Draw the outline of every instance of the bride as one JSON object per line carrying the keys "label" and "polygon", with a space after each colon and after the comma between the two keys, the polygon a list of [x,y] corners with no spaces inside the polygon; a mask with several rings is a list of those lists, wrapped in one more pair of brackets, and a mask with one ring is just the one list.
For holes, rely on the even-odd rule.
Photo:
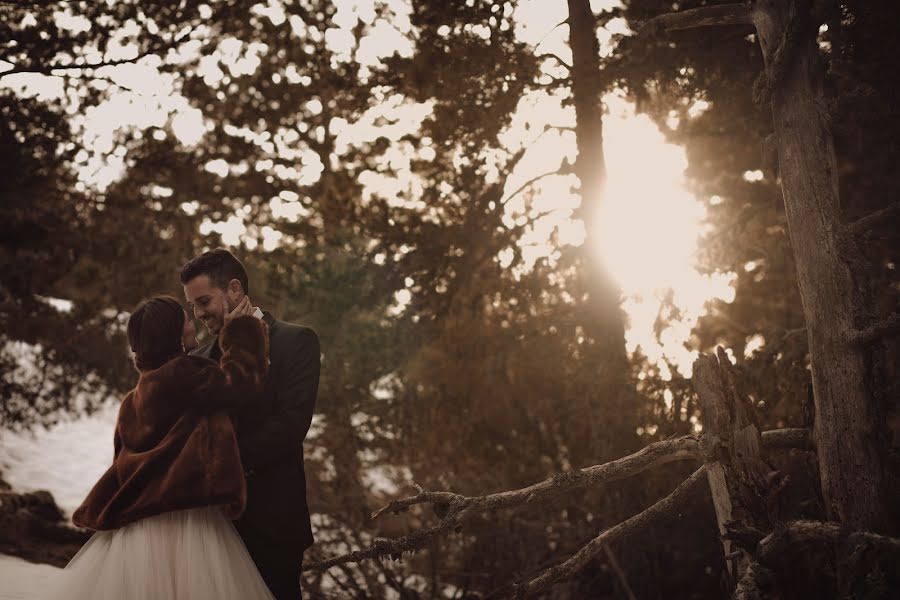
{"label": "bride", "polygon": [[260,390],[268,367],[268,336],[266,323],[250,315],[252,308],[248,297],[226,317],[219,339],[223,354],[219,363],[185,353],[196,346],[194,325],[176,299],[159,295],[140,304],[128,321],[127,333],[139,379],[120,405],[114,437],[114,461],[72,516],[76,525],[97,531],[60,573],[53,597],[71,599],[273,599],[230,520],[240,517],[246,503],[246,486],[233,426],[227,412]]}

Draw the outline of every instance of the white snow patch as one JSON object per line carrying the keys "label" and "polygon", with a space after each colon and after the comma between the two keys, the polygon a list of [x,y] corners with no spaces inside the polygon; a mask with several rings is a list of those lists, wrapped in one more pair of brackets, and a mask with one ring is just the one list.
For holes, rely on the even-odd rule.
{"label": "white snow patch", "polygon": [[110,465],[113,457],[113,435],[119,403],[110,403],[93,415],[58,424],[46,430],[38,429],[30,433],[0,432],[0,470],[4,479],[18,492],[46,490],[52,493],[58,505],[69,515],[80,505],[89,490]]}
{"label": "white snow patch", "polygon": [[0,554],[0,600],[35,600],[46,597],[50,593],[54,579],[60,569],[51,565],[31,563],[20,558]]}

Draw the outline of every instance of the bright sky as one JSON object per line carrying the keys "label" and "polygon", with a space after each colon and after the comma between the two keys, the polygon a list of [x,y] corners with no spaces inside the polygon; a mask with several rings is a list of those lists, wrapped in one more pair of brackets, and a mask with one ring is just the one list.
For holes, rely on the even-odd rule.
{"label": "bright sky", "polygon": [[[719,298],[730,302],[734,298],[733,273],[702,275],[695,269],[697,245],[706,215],[704,204],[685,189],[684,171],[688,163],[683,149],[667,143],[658,127],[645,116],[635,114],[634,107],[615,92],[603,98],[609,115],[604,118],[604,151],[609,175],[604,199],[598,199],[600,238],[590,241],[622,289],[625,299],[624,308],[630,320],[625,338],[629,353],[640,347],[651,363],[656,363],[665,377],[669,373],[664,358],[678,367],[682,374],[689,377],[696,354],[683,346],[710,299]],[[547,252],[546,240],[555,227],[561,240],[575,245],[584,243],[584,227],[568,218],[577,201],[567,193],[570,182],[559,176],[541,182],[531,208],[536,213],[555,208],[524,243],[534,243],[528,256],[533,259]],[[518,4],[516,34],[521,40],[536,47],[536,53],[554,53],[571,64],[567,25],[553,27],[567,18],[566,3],[529,0]],[[512,191],[533,174],[556,168],[566,156],[571,164],[575,155],[575,139],[571,133],[544,134],[539,145],[529,151],[519,170],[523,174],[509,183]],[[544,123],[565,126],[574,126],[574,108],[562,108],[560,98],[539,92],[523,100],[509,136],[513,146],[514,131],[530,121],[533,130],[541,131]],[[670,292],[681,317],[668,319],[668,325],[657,340],[652,327],[662,308],[662,300]],[[617,18],[597,34],[603,56],[611,52],[611,35],[628,31],[623,21]],[[564,76],[564,69],[550,59],[543,66],[549,75]],[[593,10],[599,11],[619,4],[614,0],[592,0]],[[692,118],[701,114],[705,103],[698,103],[691,111]],[[510,211],[522,210],[523,202],[510,202]]]}
{"label": "bright sky", "polygon": [[[604,99],[609,113],[604,122],[604,140],[609,179],[605,197],[596,201],[601,223],[600,238],[591,241],[622,288],[630,321],[626,335],[628,350],[640,349],[666,373],[662,358],[670,360],[688,377],[694,356],[683,347],[706,302],[712,298],[733,299],[732,274],[703,276],[694,267],[697,242],[706,215],[703,204],[684,189],[685,152],[680,148],[666,143],[661,132],[647,117],[635,115],[633,107],[615,92]],[[73,124],[83,132],[86,150],[78,155],[80,185],[102,189],[125,172],[127,155],[114,141],[119,130],[171,124],[171,130],[183,144],[198,144],[209,126],[202,113],[173,91],[174,77],[157,71],[159,59],[150,57],[137,64],[106,68],[99,73],[132,90],[115,92],[102,106],[82,112],[75,97],[67,99]],[[414,103],[397,95],[387,97],[355,123],[333,120],[330,127],[337,136],[340,151],[381,134],[397,142],[382,159],[399,171],[396,178],[373,172],[363,173],[364,199],[376,194],[395,202],[401,190],[414,202],[422,184],[408,170],[413,148],[398,141],[404,134],[415,131],[431,111],[430,103]],[[536,91],[524,97],[502,142],[510,151],[529,145],[526,155],[507,185],[509,194],[534,174],[556,170],[565,156],[573,163],[576,144],[573,133],[550,130],[534,141],[545,125],[574,126],[574,110],[561,107],[563,97]],[[507,203],[506,220],[510,225],[524,214],[548,212],[520,242],[527,265],[555,251],[548,241],[554,230],[563,244],[585,244],[583,225],[570,219],[579,199],[569,192],[574,180],[557,176],[544,179],[528,194],[518,194]],[[326,31],[325,42],[340,55],[349,56],[352,29],[359,19],[373,27],[361,44],[356,58],[370,67],[395,51],[408,57],[414,48],[407,1],[392,1],[393,15],[377,18],[373,0],[339,0],[336,21],[340,27]],[[517,38],[535,47],[535,53],[553,53],[570,61],[567,25],[555,26],[568,16],[564,1],[521,0],[515,12]],[[254,71],[267,48],[264,43],[245,45],[237,40],[224,40],[215,54],[202,58],[201,69],[209,84],[229,75]],[[322,166],[306,159],[301,170],[272,171],[285,182],[285,191],[269,202],[276,215],[292,220],[303,218],[306,211],[295,189],[316,180]],[[219,223],[205,222],[201,232],[218,231],[226,243],[254,245],[259,234],[266,250],[290,241],[270,226],[258,231],[241,211]],[[61,78],[22,74],[3,79],[1,83],[44,98],[65,96]],[[652,326],[661,308],[661,300],[670,290],[681,313],[656,340]],[[268,0],[251,11],[278,24],[287,20],[277,0]],[[610,52],[610,35],[627,31],[619,19],[598,33],[602,54]],[[215,174],[248,167],[214,160],[205,167]],[[90,24],[58,14],[59,22],[76,30]],[[543,67],[548,74],[563,75],[564,69],[549,59]],[[409,290],[398,290],[398,311],[410,299]],[[133,55],[136,50],[124,44],[111,58]],[[593,0],[595,11],[616,4],[615,0]],[[306,28],[296,17],[289,24],[300,35]],[[289,148],[293,132],[277,132]],[[434,152],[425,144],[417,152],[425,159]],[[184,199],[183,210],[192,211],[191,199]],[[195,44],[188,44],[185,56],[197,51]],[[499,254],[500,262],[509,260],[509,251]],[[171,190],[157,188],[154,193],[171,194]],[[706,108],[699,102],[693,116]],[[236,129],[233,135],[249,135]]]}

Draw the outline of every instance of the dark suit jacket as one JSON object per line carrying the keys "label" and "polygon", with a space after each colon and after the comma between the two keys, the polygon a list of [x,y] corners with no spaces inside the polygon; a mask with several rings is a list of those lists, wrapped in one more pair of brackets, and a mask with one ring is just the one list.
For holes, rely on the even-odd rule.
{"label": "dark suit jacket", "polygon": [[[278,320],[265,311],[263,319],[269,326],[270,367],[262,395],[240,403],[233,413],[241,459],[247,478],[247,505],[243,516],[234,524],[243,537],[251,536],[273,544],[303,550],[313,543],[307,502],[303,454],[303,441],[309,429],[316,401],[320,371],[320,348],[317,335],[312,329]],[[219,352],[218,339],[214,340],[191,353],[216,360]]]}

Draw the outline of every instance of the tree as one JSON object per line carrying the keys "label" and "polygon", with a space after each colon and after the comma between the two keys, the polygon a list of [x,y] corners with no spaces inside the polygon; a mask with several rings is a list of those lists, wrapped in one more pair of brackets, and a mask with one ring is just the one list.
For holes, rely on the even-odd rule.
{"label": "tree", "polygon": [[882,332],[893,327],[893,317],[874,325],[868,285],[857,284],[853,266],[862,262],[862,254],[852,233],[839,214],[837,168],[829,115],[825,114],[824,73],[816,42],[817,22],[808,5],[794,2],[790,6],[758,1],[751,9],[739,4],[659,17],[655,22],[659,27],[675,30],[710,25],[753,24],[759,37],[767,69],[758,89],[771,103],[788,225],[790,231],[809,341],[816,412],[815,425],[823,492],[829,517],[859,528],[880,531],[891,529],[886,487],[884,479],[887,448],[881,402],[873,393],[870,385],[881,377],[872,367],[871,344]]}
{"label": "tree", "polygon": [[[835,419],[832,390],[820,392],[824,399],[816,398],[817,414],[824,414],[827,424],[816,423],[823,483],[830,516],[856,527],[872,529],[888,529],[887,489],[881,473],[886,447],[880,416],[880,398],[865,391],[864,381],[879,381],[877,371],[868,370],[865,352],[853,344],[872,341],[878,335],[892,331],[895,326],[893,317],[868,329],[860,329],[859,314],[865,314],[868,298],[850,282],[848,264],[858,266],[860,253],[847,233],[838,236],[830,255],[818,256],[810,241],[841,230],[836,213],[836,163],[832,144],[822,120],[821,107],[825,104],[820,85],[814,86],[816,55],[815,32],[805,12],[796,10],[789,15],[784,8],[760,1],[752,11],[743,6],[719,6],[662,17],[652,22],[655,27],[673,30],[713,24],[731,26],[755,24],[762,40],[768,70],[760,88],[767,97],[771,93],[781,157],[780,171],[783,182],[789,225],[810,210],[826,216],[818,231],[806,229],[810,223],[790,225],[812,355],[814,391],[827,380],[835,385],[828,373],[841,367],[837,352],[857,355],[856,387],[864,392],[852,410]],[[465,521],[474,506],[491,511],[493,496],[482,502],[476,499],[424,493],[388,506],[387,511],[422,502],[448,502],[450,511],[436,528],[425,532],[427,536]],[[841,308],[836,295],[849,302],[844,306],[845,337],[834,341],[817,310]],[[591,556],[587,546],[568,562],[537,580],[530,581],[524,589],[533,592],[542,589],[538,581],[553,580],[586,563],[580,555]],[[796,109],[817,92],[815,105],[806,106],[802,117],[816,119],[815,127],[797,128],[798,120],[784,122],[784,113],[801,119]],[[793,140],[813,135],[802,147],[815,143],[822,160],[796,163],[804,155],[801,146],[792,147]],[[866,494],[852,500],[840,488],[858,476],[868,485]],[[737,593],[752,594],[758,575],[751,567]],[[829,292],[812,273],[820,269],[833,269],[827,280],[840,283]],[[849,447],[841,447],[847,436],[839,436],[839,427],[860,427]],[[414,549],[422,538],[408,537],[395,546],[386,544],[374,554],[389,547]],[[861,474],[846,465],[860,465],[866,455],[872,460]],[[877,222],[893,211],[892,207],[863,222]],[[827,211],[816,207],[815,199],[829,198]],[[795,44],[806,52],[791,57]],[[534,497],[533,487],[521,491],[522,495]],[[825,540],[831,536],[826,527],[819,530]],[[809,189],[808,181],[818,182],[819,188]],[[839,456],[855,454],[855,462]],[[830,295],[832,300],[823,304],[820,298]],[[776,51],[780,39],[787,41]],[[862,230],[861,224],[849,229]],[[808,169],[818,174],[810,177]],[[833,249],[839,246],[844,255]],[[835,278],[839,272],[845,279]],[[679,496],[678,490],[669,500]]]}

